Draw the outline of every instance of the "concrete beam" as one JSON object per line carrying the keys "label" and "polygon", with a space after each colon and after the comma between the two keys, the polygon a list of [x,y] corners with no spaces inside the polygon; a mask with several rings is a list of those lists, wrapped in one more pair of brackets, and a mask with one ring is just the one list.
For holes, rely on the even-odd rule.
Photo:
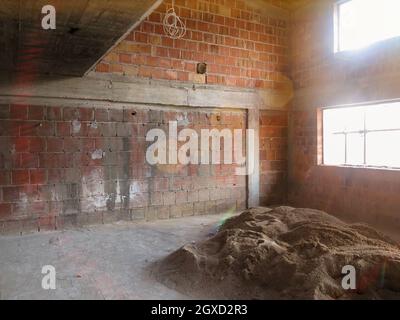
{"label": "concrete beam", "polygon": [[363,78],[354,79],[314,86],[297,90],[295,94],[293,106],[294,109],[311,109],[332,106],[358,104],[366,102],[399,100],[399,93],[400,75],[396,73],[395,74]]}
{"label": "concrete beam", "polygon": [[42,77],[33,83],[28,82],[22,83],[14,83],[8,80],[0,80],[0,97],[10,102],[24,100],[27,104],[31,100],[39,100],[44,103],[48,100],[82,101],[83,104],[104,103],[147,104],[163,106],[202,107],[209,108],[258,109],[281,110],[287,108],[287,98],[285,92],[274,90],[261,91],[253,89],[239,88],[209,85],[196,85],[188,83],[154,80],[146,80],[114,75],[91,73],[87,77],[81,78],[70,77],[66,78]]}

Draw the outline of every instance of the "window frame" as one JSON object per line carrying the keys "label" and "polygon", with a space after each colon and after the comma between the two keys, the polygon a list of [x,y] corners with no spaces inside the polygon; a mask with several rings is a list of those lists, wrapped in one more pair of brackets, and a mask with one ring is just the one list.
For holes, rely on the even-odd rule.
{"label": "window frame", "polygon": [[375,46],[380,45],[387,42],[394,41],[394,39],[400,39],[400,34],[392,37],[379,40],[371,43],[367,46],[362,48],[356,49],[341,49],[340,46],[340,6],[353,0],[336,0],[333,5],[333,35],[334,39],[333,47],[334,45],[333,51],[334,55],[347,54],[367,50],[371,47]]}
{"label": "window frame", "polygon": [[341,5],[342,5],[352,0],[337,0],[334,4],[334,17],[333,21],[334,25],[334,53],[336,53],[345,52],[349,50],[341,50],[340,47],[340,9]]}
{"label": "window frame", "polygon": [[[367,129],[366,120],[367,109],[364,110],[364,130],[355,130],[343,131],[332,133],[335,134],[343,134],[345,137],[345,164],[326,164],[325,159],[325,144],[324,137],[325,139],[324,118],[324,111],[333,109],[354,108],[358,107],[363,108],[380,105],[400,103],[400,99],[396,99],[394,100],[385,100],[369,102],[365,103],[344,105],[331,106],[325,107],[320,109],[321,116],[320,117],[320,133],[322,137],[321,142],[321,158],[319,162],[322,166],[346,167],[351,168],[361,168],[372,169],[391,170],[400,171],[400,164],[398,167],[386,166],[371,165],[367,164],[367,137],[368,133],[381,132],[400,132],[400,123],[398,128],[388,129]],[[347,164],[347,136],[350,134],[358,134],[356,133],[362,134],[364,139],[363,148],[363,165]]]}

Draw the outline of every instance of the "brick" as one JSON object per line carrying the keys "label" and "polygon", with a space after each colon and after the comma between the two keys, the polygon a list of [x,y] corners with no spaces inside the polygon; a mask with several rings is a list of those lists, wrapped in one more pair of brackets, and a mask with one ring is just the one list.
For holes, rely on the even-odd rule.
{"label": "brick", "polygon": [[156,210],[157,215],[157,219],[163,220],[164,219],[169,219],[170,215],[170,208],[166,206],[160,206],[162,207],[154,208],[154,210]]}
{"label": "brick", "polygon": [[28,106],[26,105],[11,105],[10,108],[10,119],[17,120],[27,120],[28,118]]}
{"label": "brick", "polygon": [[210,199],[210,194],[208,189],[201,189],[203,190],[199,190],[198,195],[198,200],[201,201],[209,201]]}
{"label": "brick", "polygon": [[[36,134],[39,136],[55,136],[56,132],[55,131],[55,124],[52,122],[41,122],[37,124],[36,125],[37,129],[36,130]],[[22,133],[21,131],[21,135],[23,135]]]}
{"label": "brick", "polygon": [[179,206],[178,209],[179,210],[181,211],[182,216],[193,216],[194,214],[194,205],[190,203],[186,204],[184,204]]}
{"label": "brick", "polygon": [[120,122],[116,124],[116,135],[119,137],[130,137],[132,134],[132,128],[131,124],[127,123],[122,123]]}
{"label": "brick", "polygon": [[13,123],[14,128],[17,129],[17,124],[18,126],[18,133],[15,135],[28,136],[37,136],[37,129],[39,125],[39,123],[29,122],[21,122],[17,123]]}
{"label": "brick", "polygon": [[152,191],[158,192],[159,191],[167,191],[169,188],[169,179],[167,178],[155,178],[150,181],[150,183]]}
{"label": "brick", "polygon": [[15,152],[28,152],[29,150],[29,139],[27,138],[17,138],[12,140],[13,144],[13,145]]}
{"label": "brick", "polygon": [[45,111],[45,107],[41,106],[29,106],[28,111],[28,119],[31,120],[43,120],[44,118]]}
{"label": "brick", "polygon": [[145,193],[141,193],[143,194],[137,194],[131,195],[130,199],[129,200],[129,207],[130,209],[146,207],[149,205],[149,195]]}
{"label": "brick", "polygon": [[99,63],[96,67],[96,71],[99,72],[109,72],[110,70],[110,65],[106,63]]}
{"label": "brick", "polygon": [[65,197],[66,188],[61,188],[64,186],[59,184],[54,184],[52,185],[39,185],[37,186],[38,190],[38,200],[43,201],[47,201],[60,202],[67,197]]}
{"label": "brick", "polygon": [[82,142],[80,138],[72,137],[67,137],[63,139],[63,150],[66,152],[80,152],[82,148]]}
{"label": "brick", "polygon": [[195,203],[193,202],[198,202],[199,200],[199,195],[198,191],[189,191],[188,194],[188,202]]}
{"label": "brick", "polygon": [[288,118],[286,113],[271,113],[273,114],[268,113],[264,113],[260,118],[260,125],[263,126],[281,126],[286,127],[288,124]]}
{"label": "brick", "polygon": [[35,152],[42,152],[46,150],[46,142],[44,138],[39,138],[31,137],[33,138],[29,138],[29,147],[28,151],[32,153]]}
{"label": "brick", "polygon": [[104,109],[96,108],[95,111],[95,116],[94,114],[95,120],[99,122],[108,121],[109,110],[108,109]]}
{"label": "brick", "polygon": [[0,119],[9,119],[10,117],[10,107],[9,105],[1,104],[0,105]]}
{"label": "brick", "polygon": [[11,184],[11,175],[9,171],[2,171],[4,170],[0,171],[0,185],[4,185],[3,186]]}
{"label": "brick", "polygon": [[161,14],[157,12],[152,12],[149,17],[149,19],[148,17],[149,21],[154,22],[161,22]]}
{"label": "brick", "polygon": [[174,205],[176,201],[176,196],[175,192],[164,192],[163,195],[163,204],[166,206],[170,205]]}
{"label": "brick", "polygon": [[176,194],[176,202],[177,206],[179,204],[183,204],[188,202],[188,192],[186,191],[177,191]]}
{"label": "brick", "polygon": [[178,191],[182,190],[186,190],[186,191],[191,189],[193,184],[192,185],[192,180],[188,178],[177,177],[173,177],[170,181],[170,190]]}
{"label": "brick", "polygon": [[145,217],[146,221],[153,221],[157,219],[158,213],[160,207],[150,207],[146,209],[145,213]]}
{"label": "brick", "polygon": [[46,119],[49,120],[55,120],[59,121],[62,120],[62,108],[60,107],[47,107],[47,112]]}
{"label": "brick", "polygon": [[75,168],[67,168],[64,173],[65,175],[65,182],[68,183],[75,183],[80,182],[81,177],[81,173],[79,169]]}
{"label": "brick", "polygon": [[114,109],[110,109],[109,112],[109,121],[116,122],[122,122],[124,119],[124,110]]}
{"label": "brick", "polygon": [[[38,221],[38,230],[41,231],[49,231],[56,230],[57,220],[57,218],[53,216],[41,216]],[[43,205],[45,205],[44,203]],[[43,210],[45,210],[44,208]]]}
{"label": "brick", "polygon": [[128,122],[138,122],[138,120],[140,117],[137,110],[132,108],[127,109],[129,108],[123,110],[123,121]]}
{"label": "brick", "polygon": [[78,108],[77,108],[65,107],[67,108],[63,108],[63,120],[66,121],[81,120],[79,119],[80,115]]}
{"label": "brick", "polygon": [[160,192],[154,192],[150,193],[150,205],[154,206],[158,206],[163,205],[163,194]]}
{"label": "brick", "polygon": [[15,185],[25,185],[29,184],[30,180],[29,170],[14,170],[16,171],[12,171],[12,184]]}
{"label": "brick", "polygon": [[197,202],[194,204],[193,211],[194,215],[201,215],[206,214],[208,213],[206,209],[206,203],[204,202]]}
{"label": "brick", "polygon": [[48,168],[48,182],[51,183],[59,183],[64,181],[65,179],[65,169],[57,168],[59,169],[54,169],[50,168],[49,170]]}
{"label": "brick", "polygon": [[22,168],[37,168],[39,163],[39,160],[37,154],[29,153],[24,153],[20,154],[20,162],[19,167]]}
{"label": "brick", "polygon": [[6,202],[17,202],[20,198],[20,188],[16,187],[3,187],[3,192],[2,190],[3,196],[3,201]]}
{"label": "brick", "polygon": [[[85,108],[81,107],[83,108],[78,108],[78,119],[81,121],[93,121],[94,119],[94,109],[92,108]],[[65,113],[65,108],[64,111]],[[73,120],[72,118],[71,120]]]}
{"label": "brick", "polygon": [[135,32],[135,33],[134,37],[135,41],[145,43],[149,42],[148,41],[148,35],[145,33],[139,32]]}
{"label": "brick", "polygon": [[0,203],[0,221],[9,218],[12,214],[12,205],[10,204],[4,203]]}
{"label": "brick", "polygon": [[130,210],[131,218],[134,221],[140,220],[144,220],[145,219],[146,209],[144,208],[140,208],[138,209],[134,209]]}
{"label": "brick", "polygon": [[131,56],[130,54],[126,54],[123,53],[119,54],[119,62],[122,63],[131,63]]}
{"label": "brick", "polygon": [[79,120],[73,120],[71,123],[71,135],[74,137],[83,137],[88,136],[89,129],[90,125],[88,122],[83,122]]}
{"label": "brick", "polygon": [[47,151],[50,152],[63,152],[64,148],[64,139],[62,138],[47,138]]}
{"label": "brick", "polygon": [[39,167],[42,168],[64,168],[70,165],[72,165],[72,160],[68,154],[62,153],[40,153],[39,156]]}
{"label": "brick", "polygon": [[35,170],[30,170],[30,183],[33,184],[45,184],[47,181],[47,174],[46,170],[42,169],[37,169]]}
{"label": "brick", "polygon": [[70,122],[57,122],[56,127],[56,135],[61,137],[66,136],[71,136],[71,126]]}
{"label": "brick", "polygon": [[117,136],[116,123],[99,123],[98,127],[99,133],[100,136],[105,137],[113,137]]}
{"label": "brick", "polygon": [[123,74],[127,76],[137,76],[139,72],[139,68],[136,66],[128,65],[124,65],[122,71],[123,69]]}

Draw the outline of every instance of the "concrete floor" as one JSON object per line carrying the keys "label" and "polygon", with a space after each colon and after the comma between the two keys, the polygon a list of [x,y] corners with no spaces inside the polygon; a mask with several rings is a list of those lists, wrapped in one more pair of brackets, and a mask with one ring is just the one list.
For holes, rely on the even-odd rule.
{"label": "concrete floor", "polygon": [[[218,224],[225,216],[219,215],[213,215],[144,223],[120,223],[74,230],[18,236],[10,236],[0,237],[0,299],[162,299],[191,299],[162,285],[149,276],[147,267],[153,262],[169,254],[185,244],[202,239],[215,232]],[[56,281],[57,289],[47,291],[42,289],[41,284],[43,276],[41,270],[44,265],[53,265],[56,269]]]}

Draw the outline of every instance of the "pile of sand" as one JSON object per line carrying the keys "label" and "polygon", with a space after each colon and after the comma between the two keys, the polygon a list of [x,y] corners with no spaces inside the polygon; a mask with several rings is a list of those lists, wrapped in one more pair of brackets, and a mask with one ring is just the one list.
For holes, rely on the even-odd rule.
{"label": "pile of sand", "polygon": [[[251,209],[227,221],[215,236],[199,244],[186,245],[154,266],[153,271],[157,279],[169,287],[196,298],[245,299],[355,299],[370,298],[375,299],[400,298],[400,251],[394,241],[364,225],[349,225],[323,212],[314,210],[280,207],[275,209],[261,208]],[[342,268],[347,265],[355,266],[357,273],[357,291],[345,291],[342,287]]]}

